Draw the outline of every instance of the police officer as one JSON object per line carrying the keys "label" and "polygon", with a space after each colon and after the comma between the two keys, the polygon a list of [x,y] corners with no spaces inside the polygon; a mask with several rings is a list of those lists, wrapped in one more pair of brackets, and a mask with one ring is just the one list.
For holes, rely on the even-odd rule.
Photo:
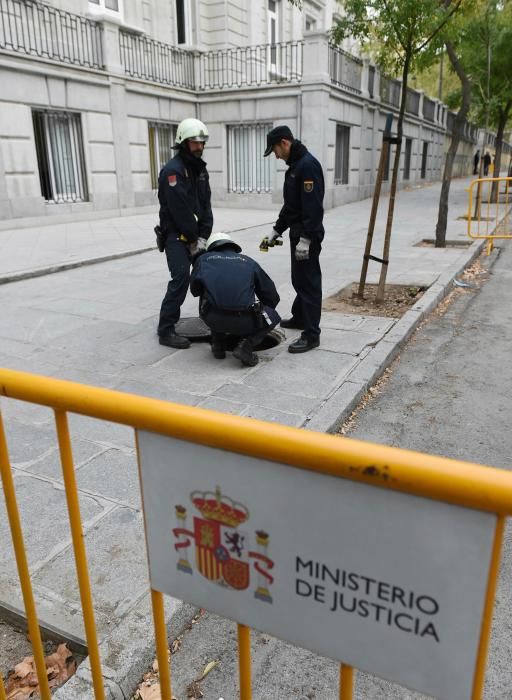
{"label": "police officer", "polygon": [[162,302],[158,330],[160,344],[171,347],[183,349],[190,347],[190,340],[176,333],[175,326],[180,316],[180,309],[185,299],[190,279],[190,265],[193,257],[204,250],[213,225],[209,179],[206,164],[202,158],[205,145],[208,139],[208,129],[199,119],[190,118],[182,121],[177,128],[176,143],[177,153],[162,169],[159,175],[158,197],[160,204],[160,228],[165,241],[165,251],[171,279],[168,284],[167,292]]}
{"label": "police officer", "polygon": [[245,366],[255,366],[258,362],[258,357],[253,350],[277,324],[281,318],[275,309],[280,300],[279,295],[273,282],[256,261],[241,253],[241,247],[226,233],[215,233],[208,238],[206,252],[196,259],[191,276],[191,291],[194,296],[200,296],[200,316],[212,331],[212,351],[215,358],[224,360],[226,334],[242,337],[232,353]]}
{"label": "police officer", "polygon": [[291,266],[291,278],[296,294],[291,310],[292,314],[291,318],[281,320],[281,326],[285,328],[296,328],[302,330],[301,336],[287,348],[290,353],[302,353],[319,346],[322,296],[322,283],[319,256],[324,235],[323,216],[324,179],[321,165],[300,141],[295,139],[288,126],[277,126],[267,134],[267,145],[264,156],[274,152],[276,158],[285,160],[289,168],[286,172],[283,193],[284,203],[272,233],[262,241],[262,247],[273,246],[286,229],[290,228]]}

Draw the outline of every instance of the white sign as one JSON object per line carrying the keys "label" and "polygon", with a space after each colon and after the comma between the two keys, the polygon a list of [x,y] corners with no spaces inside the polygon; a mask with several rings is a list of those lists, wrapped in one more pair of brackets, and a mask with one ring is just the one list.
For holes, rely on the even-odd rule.
{"label": "white sign", "polygon": [[139,431],[139,452],[151,582],[153,588],[287,641],[429,695],[450,700],[470,700],[496,521],[495,515],[417,497],[149,433]]}

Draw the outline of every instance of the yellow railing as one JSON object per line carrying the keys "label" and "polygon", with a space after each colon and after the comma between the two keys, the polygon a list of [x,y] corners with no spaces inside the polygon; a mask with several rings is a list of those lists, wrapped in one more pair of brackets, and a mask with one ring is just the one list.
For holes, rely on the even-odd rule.
{"label": "yellow railing", "polygon": [[511,218],[512,196],[512,177],[491,177],[472,180],[470,184],[469,191],[467,221],[468,219],[468,237],[475,239],[487,239],[487,255],[492,251],[494,240],[512,238],[512,222]]}
{"label": "yellow railing", "polygon": [[[48,406],[54,409],[71,528],[74,552],[96,700],[105,698],[79,504],[67,418],[67,411],[131,426],[137,431],[147,431],[315,472],[491,513],[497,514],[477,660],[472,686],[472,699],[479,700],[482,696],[486,663],[505,517],[512,514],[512,473],[503,470],[281,426],[264,422],[29,374],[0,368],[0,396]],[[31,641],[43,700],[49,700],[50,694],[46,677],[43,651],[2,418],[0,413],[0,470]],[[156,646],[163,700],[171,700],[170,662],[162,592],[151,590]],[[250,629],[240,624],[238,628],[240,699],[251,700]],[[341,700],[353,700],[353,667],[341,663],[339,696]],[[0,673],[0,700],[5,700],[5,691]]]}

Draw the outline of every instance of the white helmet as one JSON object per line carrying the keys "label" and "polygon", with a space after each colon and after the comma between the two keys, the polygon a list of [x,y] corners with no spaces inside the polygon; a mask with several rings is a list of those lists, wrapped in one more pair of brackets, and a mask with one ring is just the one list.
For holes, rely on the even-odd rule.
{"label": "white helmet", "polygon": [[206,250],[209,251],[227,246],[234,248],[237,252],[241,252],[241,248],[227,233],[219,232],[210,235],[207,241],[206,246]]}
{"label": "white helmet", "polygon": [[207,128],[204,123],[197,119],[193,118],[187,118],[178,125],[176,136],[176,144],[180,145],[189,139],[193,141],[206,143],[209,137]]}

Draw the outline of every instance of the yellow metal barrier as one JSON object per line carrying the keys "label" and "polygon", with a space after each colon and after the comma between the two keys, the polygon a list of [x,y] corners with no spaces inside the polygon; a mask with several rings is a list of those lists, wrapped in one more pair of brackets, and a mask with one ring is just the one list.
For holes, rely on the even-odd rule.
{"label": "yellow metal barrier", "polygon": [[[503,470],[292,428],[244,418],[0,368],[0,396],[47,406],[54,408],[81,597],[96,700],[104,699],[103,685],[78,499],[66,413],[70,412],[127,425],[139,431],[149,431],[191,442],[395,491],[497,514],[477,660],[473,681],[472,700],[480,700],[482,695],[505,518],[512,514],[512,473]],[[41,691],[41,698],[50,699],[36,609],[33,597],[2,419],[0,412],[0,470],[18,569]],[[151,595],[162,699],[172,699],[168,642],[162,593],[152,590]],[[238,628],[240,700],[251,700],[250,629],[240,623]],[[341,663],[339,696],[341,700],[353,700],[354,671],[352,667]],[[5,692],[0,676],[0,700],[4,700]]]}
{"label": "yellow metal barrier", "polygon": [[512,177],[490,177],[473,180],[470,184],[469,191],[467,221],[468,219],[468,237],[475,239],[487,239],[487,254],[489,255],[493,248],[494,239],[503,239],[512,238],[512,222],[511,218],[512,196]]}

